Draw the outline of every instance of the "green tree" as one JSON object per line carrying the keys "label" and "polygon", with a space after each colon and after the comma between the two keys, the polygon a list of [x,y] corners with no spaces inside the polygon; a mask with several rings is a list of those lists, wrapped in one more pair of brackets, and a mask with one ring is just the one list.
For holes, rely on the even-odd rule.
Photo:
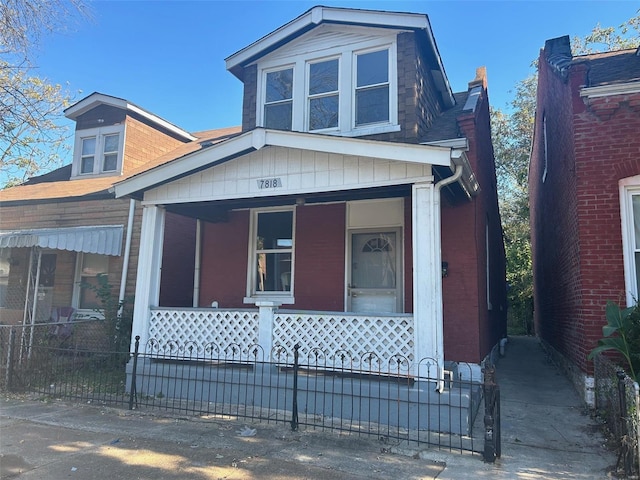
{"label": "green tree", "polygon": [[63,110],[71,103],[71,96],[60,84],[51,84],[47,79],[34,74],[34,50],[38,47],[43,35],[59,31],[69,24],[70,19],[88,16],[88,12],[81,0],[51,0],[44,2],[37,0],[3,0],[0,4],[0,172],[0,188],[20,183],[29,177],[49,170],[61,164],[61,154],[67,151],[64,146],[69,133],[64,121]]}
{"label": "green tree", "polygon": [[[509,112],[498,109],[492,109],[491,121],[492,125],[492,138],[495,152],[498,187],[507,261],[507,281],[509,285],[508,296],[509,305],[508,316],[508,327],[511,334],[531,333],[533,313],[533,286],[529,220],[528,171],[536,104],[537,72],[516,83],[513,100],[509,104]],[[602,28],[599,24],[584,38],[574,37],[571,42],[574,55],[638,47],[640,35],[640,15],[636,15],[617,27]],[[536,67],[535,61],[531,66]]]}

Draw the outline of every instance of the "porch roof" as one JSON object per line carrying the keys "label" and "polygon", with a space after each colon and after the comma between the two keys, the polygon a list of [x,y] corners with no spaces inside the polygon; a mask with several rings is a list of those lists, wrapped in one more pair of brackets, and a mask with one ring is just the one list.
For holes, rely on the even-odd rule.
{"label": "porch roof", "polygon": [[0,231],[0,248],[20,248],[37,246],[43,248],[117,256],[121,254],[124,225],[109,225],[107,226],[83,226],[62,228],[30,229],[10,231]]}
{"label": "porch roof", "polygon": [[117,198],[129,195],[135,195],[160,185],[177,180],[186,176],[268,146],[273,146],[329,153],[336,153],[374,158],[380,158],[411,163],[447,166],[452,166],[451,148],[440,146],[388,142],[309,133],[304,133],[257,128],[211,146],[205,145],[199,150],[114,184],[115,193]]}

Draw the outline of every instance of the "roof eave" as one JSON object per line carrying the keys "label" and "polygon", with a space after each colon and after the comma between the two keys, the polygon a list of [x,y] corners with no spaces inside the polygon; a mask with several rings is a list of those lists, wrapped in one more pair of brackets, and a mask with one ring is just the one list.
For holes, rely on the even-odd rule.
{"label": "roof eave", "polygon": [[189,175],[267,146],[281,147],[373,158],[382,158],[394,161],[401,161],[412,163],[446,166],[451,165],[451,149],[443,146],[408,144],[323,135],[256,128],[249,132],[195,152],[114,184],[115,196],[118,198],[132,195]]}
{"label": "roof eave", "polygon": [[95,92],[64,110],[65,117],[75,121],[81,115],[100,105],[106,105],[118,108],[135,113],[155,124],[179,136],[188,141],[195,141],[197,137],[156,115],[124,99],[104,94]]}

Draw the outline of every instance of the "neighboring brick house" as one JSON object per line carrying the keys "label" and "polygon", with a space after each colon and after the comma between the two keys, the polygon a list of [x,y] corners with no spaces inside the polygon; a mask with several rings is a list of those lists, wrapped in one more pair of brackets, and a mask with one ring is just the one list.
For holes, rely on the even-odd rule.
{"label": "neighboring brick house", "polygon": [[[480,364],[506,334],[505,262],[491,140],[486,75],[481,68],[465,92],[452,92],[426,15],[316,7],[226,59],[227,69],[244,83],[242,134],[216,144],[202,143],[202,148],[114,184],[117,198],[136,197],[144,203],[133,332],[141,341],[178,339],[203,345],[259,345],[268,356],[276,343],[289,348],[299,342],[305,353],[316,346],[329,353],[344,349],[357,356],[372,351],[385,360],[399,353],[415,365],[428,357],[442,367],[444,359]],[[162,255],[164,220],[169,213],[197,219],[194,308],[178,309],[163,305],[158,279],[173,275]]]}
{"label": "neighboring brick house", "polygon": [[[98,93],[94,93],[65,110],[66,117],[76,122],[73,162],[50,173],[32,178],[22,185],[0,191],[0,322],[15,324],[47,321],[55,307],[73,307],[77,312],[77,318],[97,315],[94,309],[100,306],[91,290],[81,288],[81,282],[97,284],[96,274],[107,274],[114,295],[124,298],[134,294],[142,209],[139,202],[115,197],[112,188],[113,183],[151,166],[169,152],[186,153],[195,148],[200,138],[210,139],[231,134],[238,129],[229,129],[193,135],[123,99]],[[173,305],[191,305],[193,266],[186,265],[179,270],[181,290],[173,286],[164,288],[165,301]],[[169,217],[167,232],[196,232],[192,221],[188,226],[181,217]],[[168,236],[167,246],[184,239]]]}
{"label": "neighboring brick house", "polygon": [[572,57],[569,38],[565,36],[547,41],[540,55],[535,128],[531,157],[529,183],[534,279],[535,325],[537,335],[565,360],[572,378],[589,403],[593,402],[593,364],[586,358],[602,336],[602,327],[605,323],[605,306],[608,300],[631,306],[639,298],[640,204],[640,50],[625,50]]}

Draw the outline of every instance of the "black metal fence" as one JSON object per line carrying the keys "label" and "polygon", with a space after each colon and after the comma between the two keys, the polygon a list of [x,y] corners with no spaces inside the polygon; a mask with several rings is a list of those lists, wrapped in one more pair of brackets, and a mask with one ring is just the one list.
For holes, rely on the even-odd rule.
{"label": "black metal fence", "polygon": [[[194,415],[224,418],[241,418],[259,422],[287,422],[293,430],[299,428],[342,431],[360,435],[372,435],[390,447],[401,442],[430,445],[451,451],[478,452],[488,461],[494,461],[500,454],[499,391],[492,375],[484,375],[490,381],[483,385],[468,366],[450,369],[444,379],[436,374],[438,365],[428,359],[420,362],[416,373],[408,374],[408,360],[400,355],[383,361],[373,353],[361,358],[353,358],[346,352],[327,353],[319,349],[311,349],[309,355],[301,356],[298,346],[291,349],[276,347],[267,355],[257,346],[243,349],[238,345],[219,346],[167,341],[161,344],[154,340],[142,346],[137,343],[134,352],[112,352],[105,348],[86,349],[91,342],[86,329],[100,330],[94,325],[76,324],[71,339],[62,343],[49,325],[28,329],[0,327],[0,338],[2,377],[0,384],[4,390],[29,392],[86,403],[98,403],[132,409],[157,409]],[[485,416],[477,415],[486,400],[484,407]]]}
{"label": "black metal fence", "polygon": [[594,358],[595,396],[597,413],[605,420],[608,428],[617,444],[618,452],[616,469],[628,476],[640,474],[640,397],[638,383],[634,381],[617,365],[604,355],[599,355]]}

